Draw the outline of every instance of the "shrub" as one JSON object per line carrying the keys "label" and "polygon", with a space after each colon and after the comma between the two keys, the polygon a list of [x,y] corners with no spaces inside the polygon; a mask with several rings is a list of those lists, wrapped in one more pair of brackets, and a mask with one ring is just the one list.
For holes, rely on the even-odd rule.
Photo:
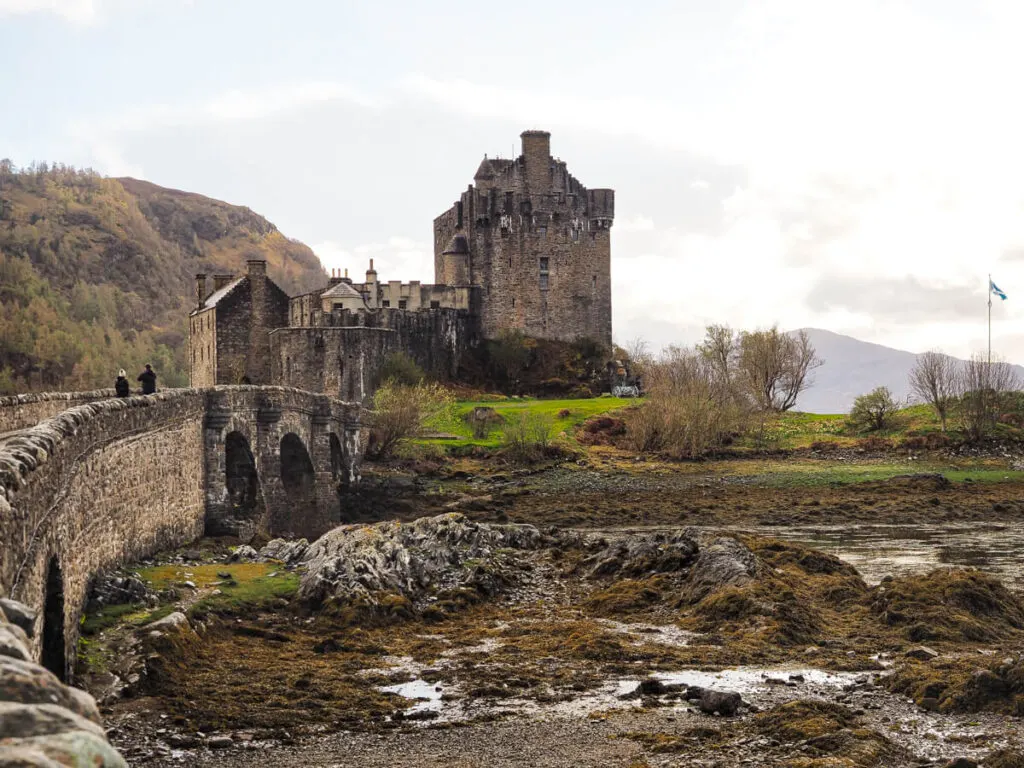
{"label": "shrub", "polygon": [[553,420],[549,415],[527,411],[521,411],[507,417],[502,432],[502,445],[507,454],[516,460],[525,461],[536,460],[545,454],[551,443],[551,433],[553,426]]}
{"label": "shrub", "polygon": [[582,426],[578,434],[578,440],[582,443],[588,445],[614,445],[619,438],[626,434],[626,425],[623,419],[605,415],[590,417]]}
{"label": "shrub", "polygon": [[455,401],[451,393],[436,383],[419,384],[410,386],[389,381],[378,388],[373,397],[373,407],[369,417],[370,435],[367,453],[376,459],[390,456],[401,441],[417,436],[430,427],[443,422],[450,418]]}
{"label": "shrub", "polygon": [[425,372],[413,359],[403,352],[396,352],[387,356],[382,364],[377,376],[378,383],[390,382],[401,385],[412,386],[420,384],[425,379]]}
{"label": "shrub", "polygon": [[877,388],[870,393],[857,397],[849,416],[849,420],[852,427],[860,431],[878,431],[891,427],[900,404],[894,399],[889,389],[883,386]]}
{"label": "shrub", "polygon": [[626,411],[627,438],[631,448],[639,453],[663,452],[676,458],[690,458],[702,456],[727,444],[744,429],[749,412],[747,402],[737,391],[728,379],[718,374],[712,362],[705,357],[682,349],[671,349],[665,359],[649,366],[646,401]]}

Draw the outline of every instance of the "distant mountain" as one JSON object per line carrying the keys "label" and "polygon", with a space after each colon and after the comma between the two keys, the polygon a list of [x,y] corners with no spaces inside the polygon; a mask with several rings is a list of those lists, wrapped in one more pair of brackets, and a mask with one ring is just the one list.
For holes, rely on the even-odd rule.
{"label": "distant mountain", "polygon": [[274,225],[250,209],[128,178],[115,179],[63,166],[36,166],[18,171],[7,161],[0,161],[0,394],[31,389],[80,389],[111,385],[118,368],[137,370],[145,361],[153,362],[165,386],[187,383],[186,348],[187,314],[194,304],[194,273],[242,273],[249,258],[266,258],[270,276],[289,292],[298,292],[326,282],[326,274],[314,253],[306,246],[283,236]]}
{"label": "distant mountain", "polygon": [[[895,397],[905,401],[911,394],[908,379],[918,354],[863,341],[822,329],[804,328],[823,364],[813,372],[813,385],[800,396],[795,409],[815,413],[844,413],[849,411],[855,398],[880,386],[887,386]],[[1019,375],[1024,376],[1024,367],[1015,366]]]}

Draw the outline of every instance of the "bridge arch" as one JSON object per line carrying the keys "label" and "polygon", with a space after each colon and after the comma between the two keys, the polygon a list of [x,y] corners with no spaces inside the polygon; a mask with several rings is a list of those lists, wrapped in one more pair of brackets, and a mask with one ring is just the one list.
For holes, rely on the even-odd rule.
{"label": "bridge arch", "polygon": [[249,441],[243,433],[234,429],[225,436],[224,447],[225,484],[227,495],[227,501],[232,516],[240,528],[251,528],[253,532],[263,519],[266,511],[256,462]]}
{"label": "bridge arch", "polygon": [[42,654],[41,661],[43,666],[52,672],[64,683],[68,680],[67,658],[65,636],[65,612],[64,579],[58,558],[53,555],[48,562],[43,603]]}

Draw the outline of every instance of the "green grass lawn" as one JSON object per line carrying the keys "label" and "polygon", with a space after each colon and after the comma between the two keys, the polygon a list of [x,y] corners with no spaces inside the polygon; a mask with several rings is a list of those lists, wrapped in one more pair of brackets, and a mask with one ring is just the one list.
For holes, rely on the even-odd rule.
{"label": "green grass lawn", "polygon": [[475,438],[465,416],[476,407],[491,407],[502,417],[524,412],[543,415],[553,419],[552,437],[564,432],[571,438],[575,429],[589,417],[612,412],[636,402],[636,400],[610,397],[597,398],[540,400],[523,398],[491,401],[458,401],[450,419],[434,425],[433,433],[448,435],[452,437],[426,437],[415,442],[422,444],[472,446],[495,448],[501,444],[501,424],[494,427],[485,439]]}

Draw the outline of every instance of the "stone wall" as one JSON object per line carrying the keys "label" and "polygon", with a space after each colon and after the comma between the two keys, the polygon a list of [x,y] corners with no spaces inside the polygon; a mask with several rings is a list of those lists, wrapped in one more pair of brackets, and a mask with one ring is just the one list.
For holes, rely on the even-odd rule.
{"label": "stone wall", "polygon": [[60,392],[42,393],[30,393],[4,397],[0,397],[0,435],[33,426],[72,407],[106,398],[115,397],[115,391],[111,389],[64,393]]}
{"label": "stone wall", "polygon": [[274,381],[313,392],[323,392],[344,401],[364,402],[372,395],[380,368],[389,355],[396,352],[407,354],[436,379],[449,380],[457,378],[464,353],[478,343],[479,333],[475,316],[468,311],[436,309],[411,312],[396,310],[382,310],[372,313],[334,312],[330,318],[331,326],[318,328],[283,328],[271,332],[271,376]]}
{"label": "stone wall", "polygon": [[43,634],[41,609],[45,601],[47,580],[50,569],[58,566],[62,575],[66,674],[71,667],[81,611],[91,578],[98,572],[192,540],[202,534],[204,515],[202,430],[206,396],[199,390],[174,390],[150,396],[108,399],[78,406],[23,432],[0,446],[0,590],[40,611],[34,651],[39,658]]}

